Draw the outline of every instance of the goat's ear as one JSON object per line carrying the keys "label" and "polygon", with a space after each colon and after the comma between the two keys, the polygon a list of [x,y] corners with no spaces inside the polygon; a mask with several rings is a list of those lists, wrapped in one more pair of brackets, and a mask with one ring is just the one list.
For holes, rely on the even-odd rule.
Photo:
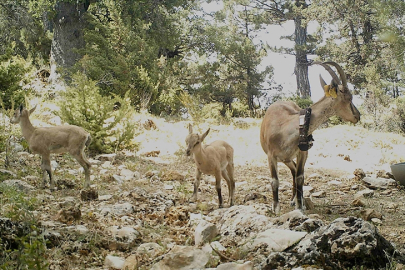
{"label": "goat's ear", "polygon": [[210,127],[201,137],[201,141],[203,141],[208,134],[210,130]]}
{"label": "goat's ear", "polygon": [[30,114],[36,109],[37,105],[36,105],[31,109],[29,110],[29,114]]}
{"label": "goat's ear", "polygon": [[191,124],[190,123],[188,127],[189,131],[189,134],[192,134],[193,133],[193,129]]}
{"label": "goat's ear", "polygon": [[23,109],[23,105],[21,104],[19,107],[20,113],[21,113]]}

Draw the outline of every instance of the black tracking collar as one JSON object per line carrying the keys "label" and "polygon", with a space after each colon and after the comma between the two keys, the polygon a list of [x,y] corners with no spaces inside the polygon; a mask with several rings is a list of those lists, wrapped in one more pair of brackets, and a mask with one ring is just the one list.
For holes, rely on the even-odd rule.
{"label": "black tracking collar", "polygon": [[300,110],[299,123],[299,142],[298,146],[301,151],[307,151],[313,146],[313,142],[314,140],[312,134],[308,135],[311,113],[311,108],[308,108]]}

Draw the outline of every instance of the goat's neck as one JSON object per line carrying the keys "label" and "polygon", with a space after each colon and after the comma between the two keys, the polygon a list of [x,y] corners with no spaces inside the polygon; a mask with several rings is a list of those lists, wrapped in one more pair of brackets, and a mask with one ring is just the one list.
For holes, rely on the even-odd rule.
{"label": "goat's neck", "polygon": [[318,127],[336,113],[334,107],[336,100],[331,98],[325,97],[325,96],[317,102],[312,105],[311,108],[312,110],[310,122],[308,134],[312,134]]}
{"label": "goat's neck", "polygon": [[35,129],[35,128],[30,121],[28,117],[24,117],[20,119],[20,124],[23,135],[26,140],[29,141],[31,136]]}
{"label": "goat's neck", "polygon": [[193,152],[195,160],[198,161],[204,160],[206,156],[206,154],[204,150],[204,145],[203,147],[202,142],[198,144],[194,147]]}

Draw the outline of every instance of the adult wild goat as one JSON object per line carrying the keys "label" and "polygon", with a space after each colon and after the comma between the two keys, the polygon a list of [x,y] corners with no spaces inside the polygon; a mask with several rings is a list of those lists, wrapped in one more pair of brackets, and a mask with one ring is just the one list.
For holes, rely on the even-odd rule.
{"label": "adult wild goat", "polygon": [[[272,181],[273,209],[277,215],[280,211],[278,193],[279,183],[277,167],[277,162],[283,162],[291,171],[293,178],[293,193],[291,204],[295,204],[297,209],[303,210],[303,197],[304,169],[308,154],[308,147],[311,143],[313,130],[314,131],[331,116],[336,115],[340,117],[344,120],[356,123],[360,120],[360,113],[352,102],[352,95],[348,88],[345,74],[342,68],[335,62],[315,62],[311,64],[317,64],[323,66],[329,73],[332,77],[332,83],[328,86],[320,75],[321,84],[325,91],[325,96],[311,106],[309,110],[302,111],[296,104],[290,101],[279,101],[274,103],[268,108],[261,125],[260,136],[261,146],[267,155]],[[307,144],[302,150],[298,147],[302,140]],[[339,74],[341,79],[335,73],[330,66],[335,67]],[[305,113],[307,118],[306,127],[303,122]],[[300,111],[302,116],[300,120]]]}
{"label": "adult wild goat", "polygon": [[36,108],[36,106],[30,110],[25,109],[22,105],[14,113],[14,114],[10,121],[11,123],[15,124],[19,123],[24,137],[27,140],[30,150],[34,153],[41,155],[42,159],[41,168],[43,171],[43,186],[46,187],[46,172],[49,176],[50,180],[50,188],[51,190],[55,188],[54,180],[52,176],[52,172],[50,160],[50,153],[62,153],[69,152],[78,162],[83,167],[85,174],[85,187],[90,187],[90,170],[91,164],[86,158],[84,152],[85,147],[89,145],[91,141],[91,137],[90,134],[80,127],[72,125],[66,125],[51,127],[34,127],[30,121],[29,116]]}
{"label": "adult wild goat", "polygon": [[209,128],[204,134],[200,135],[196,133],[193,133],[192,125],[189,123],[189,133],[186,139],[187,148],[186,153],[189,156],[193,154],[196,166],[196,175],[194,185],[194,191],[192,199],[196,201],[199,186],[202,173],[203,173],[215,176],[216,182],[216,186],[219,202],[219,208],[223,207],[223,201],[221,191],[221,179],[224,178],[227,182],[229,193],[230,206],[234,205],[234,192],[235,188],[233,155],[234,151],[230,145],[224,141],[220,140],[215,141],[207,145],[202,145],[203,141],[208,134],[210,130]]}

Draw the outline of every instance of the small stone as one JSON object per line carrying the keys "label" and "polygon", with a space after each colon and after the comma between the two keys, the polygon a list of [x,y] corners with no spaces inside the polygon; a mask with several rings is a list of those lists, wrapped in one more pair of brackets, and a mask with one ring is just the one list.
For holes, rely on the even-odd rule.
{"label": "small stone", "polygon": [[120,257],[109,255],[107,255],[104,263],[105,267],[115,269],[123,269],[125,263],[125,259]]}
{"label": "small stone", "polygon": [[316,173],[314,173],[308,176],[308,180],[319,180],[323,178],[320,174]]}
{"label": "small stone", "polygon": [[134,254],[126,258],[122,268],[124,270],[129,270],[138,269],[138,260],[136,255]]}
{"label": "small stone", "polygon": [[365,189],[360,191],[355,194],[355,198],[363,197],[368,198],[372,197],[374,195],[374,191],[369,189]]}
{"label": "small stone", "polygon": [[312,193],[312,197],[318,198],[322,198],[326,196],[326,192],[324,191],[320,191]]}
{"label": "small stone", "polygon": [[363,207],[365,206],[365,203],[359,198],[355,199],[351,204],[352,206]]}
{"label": "small stone", "polygon": [[373,219],[374,218],[382,219],[382,214],[373,209],[366,209],[361,211],[361,215],[363,219],[364,220],[369,221]]}
{"label": "small stone", "polygon": [[373,218],[372,217],[371,222],[377,225],[382,225],[383,224],[381,220],[378,218]]}
{"label": "small stone", "polygon": [[342,185],[342,182],[337,180],[333,180],[328,182],[329,185],[340,186]]}

